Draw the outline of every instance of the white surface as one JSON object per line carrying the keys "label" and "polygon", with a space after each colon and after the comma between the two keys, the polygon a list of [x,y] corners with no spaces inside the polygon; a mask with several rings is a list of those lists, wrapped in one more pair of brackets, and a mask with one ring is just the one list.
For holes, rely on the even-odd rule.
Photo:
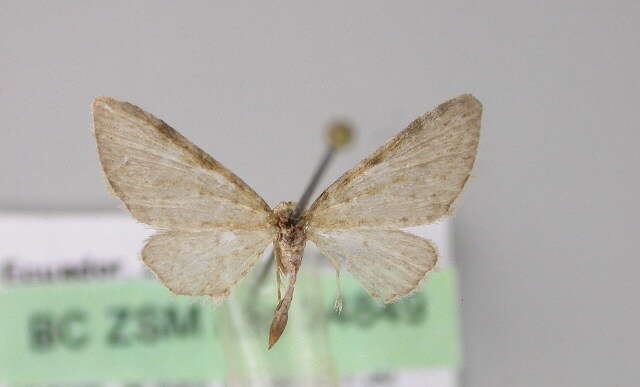
{"label": "white surface", "polygon": [[334,115],[348,115],[360,129],[357,145],[336,160],[323,184],[332,180],[421,113],[462,92],[473,92],[485,105],[478,166],[457,212],[455,248],[461,270],[466,369],[463,384],[476,387],[601,386],[637,386],[638,295],[637,220],[640,216],[638,100],[640,93],[640,1],[485,1],[339,1],[217,2],[129,1],[85,2],[4,1],[0,5],[0,203],[1,209],[92,209],[117,207],[104,190],[88,125],[88,106],[93,96],[104,94],[132,101],[163,118],[243,178],[271,204],[298,198],[323,148],[317,131]]}
{"label": "white surface", "polygon": [[[152,230],[122,214],[96,213],[98,214],[41,216],[35,215],[0,214],[0,235],[3,235],[4,242],[0,248],[0,265],[5,271],[9,261],[12,266],[13,277],[19,277],[18,281],[23,282],[35,276],[42,278],[42,273],[51,273],[55,282],[55,276],[65,265],[80,268],[88,264],[97,267],[101,264],[116,264],[117,268],[109,278],[130,278],[142,276],[145,270],[138,255],[146,238],[151,235]],[[2,281],[7,273],[1,273],[0,286],[12,285]]]}

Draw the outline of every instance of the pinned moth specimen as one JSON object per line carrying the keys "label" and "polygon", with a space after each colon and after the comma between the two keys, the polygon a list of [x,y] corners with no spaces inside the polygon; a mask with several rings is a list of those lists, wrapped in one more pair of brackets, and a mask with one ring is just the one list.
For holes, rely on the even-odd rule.
{"label": "pinned moth specimen", "polygon": [[[134,105],[106,97],[97,97],[92,104],[92,121],[100,161],[110,188],[135,219],[157,230],[142,249],[142,260],[173,293],[192,296],[208,296],[217,301],[225,299],[233,288],[251,269],[270,243],[274,243],[277,277],[289,280],[283,295],[278,284],[278,300],[269,336],[269,349],[278,340],[285,328],[306,241],[311,240],[331,262],[338,276],[343,265],[372,297],[386,303],[393,303],[417,290],[438,260],[437,249],[429,241],[401,230],[408,227],[430,224],[451,213],[455,202],[468,179],[476,157],[482,110],[480,102],[471,95],[463,95],[444,103],[413,121],[410,125],[328,187],[307,210],[298,216],[294,216],[295,203],[283,202],[272,208],[241,179],[164,122]],[[338,286],[337,306],[341,305]]]}

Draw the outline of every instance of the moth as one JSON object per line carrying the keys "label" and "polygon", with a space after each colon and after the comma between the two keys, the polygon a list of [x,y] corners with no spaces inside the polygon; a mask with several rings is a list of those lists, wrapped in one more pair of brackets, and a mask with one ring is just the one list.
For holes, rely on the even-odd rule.
{"label": "moth", "polygon": [[[269,244],[273,242],[278,279],[289,279],[283,295],[278,281],[278,300],[270,330],[268,345],[272,347],[284,331],[306,242],[311,240],[329,260],[338,274],[345,267],[372,297],[389,304],[416,291],[439,259],[437,249],[431,242],[401,230],[407,227],[430,224],[452,212],[455,202],[468,179],[476,157],[482,111],[481,103],[471,95],[462,95],[444,103],[413,121],[410,125],[330,185],[300,217],[292,219],[295,203],[283,202],[272,208],[241,179],[164,122],[134,105],[107,97],[97,97],[92,104],[92,124],[101,165],[112,193],[121,200],[135,219],[154,228],[157,232],[146,243],[141,253],[142,260],[168,289],[179,295],[208,296],[217,301],[223,301],[233,288],[252,268]],[[339,283],[336,306],[340,306]]]}

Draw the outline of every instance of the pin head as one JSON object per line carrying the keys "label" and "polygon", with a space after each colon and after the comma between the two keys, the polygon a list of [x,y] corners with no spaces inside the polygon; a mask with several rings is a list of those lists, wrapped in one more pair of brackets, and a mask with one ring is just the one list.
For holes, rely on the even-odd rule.
{"label": "pin head", "polygon": [[328,142],[330,146],[336,149],[340,148],[348,144],[351,140],[353,136],[353,130],[352,126],[348,123],[344,121],[334,121],[329,127],[327,131]]}

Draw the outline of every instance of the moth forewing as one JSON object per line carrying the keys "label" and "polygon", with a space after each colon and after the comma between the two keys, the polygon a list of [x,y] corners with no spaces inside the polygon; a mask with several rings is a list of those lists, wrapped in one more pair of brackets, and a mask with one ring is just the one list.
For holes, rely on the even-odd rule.
{"label": "moth forewing", "polygon": [[106,97],[97,97],[92,105],[92,118],[100,162],[111,189],[138,221],[162,229],[199,231],[204,229],[220,227],[246,229],[262,229],[269,223],[270,208],[249,186],[227,169],[162,121],[131,104]]}
{"label": "moth forewing", "polygon": [[467,180],[474,163],[479,137],[480,121],[482,110],[481,103],[471,95],[464,95],[442,104],[432,111],[416,119],[405,129],[371,155],[341,177],[322,193],[306,214],[310,228],[323,229],[371,228],[404,228],[432,223],[448,213]]}

